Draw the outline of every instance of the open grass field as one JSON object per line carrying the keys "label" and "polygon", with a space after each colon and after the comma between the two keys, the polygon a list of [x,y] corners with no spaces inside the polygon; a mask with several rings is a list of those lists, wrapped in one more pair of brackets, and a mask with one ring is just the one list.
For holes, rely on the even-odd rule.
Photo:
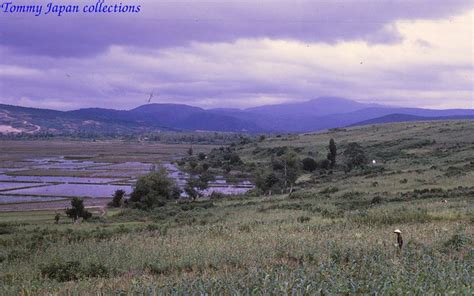
{"label": "open grass field", "polygon": [[[0,295],[158,295],[162,294],[193,295],[408,295],[472,295],[474,291],[474,121],[451,121],[453,122],[407,123],[361,127],[315,134],[276,136],[233,146],[247,167],[265,167],[271,162],[272,152],[286,146],[298,153],[299,157],[325,158],[329,139],[334,138],[338,147],[338,162],[344,162],[342,152],[349,142],[359,143],[373,164],[349,172],[336,168],[330,173],[317,170],[312,173],[302,172],[296,182],[296,191],[290,195],[283,193],[255,196],[236,196],[213,200],[204,199],[191,203],[171,203],[150,211],[126,209],[109,210],[106,217],[95,216],[90,222],[75,225],[63,217],[58,224],[54,224],[54,211],[32,211],[0,214]],[[37,153],[47,153],[49,145],[66,147],[60,155],[81,155],[81,151],[94,148],[95,162],[114,162],[115,157],[122,160],[130,153],[136,162],[147,159],[133,143],[110,145],[90,143],[93,148],[77,147],[69,143],[41,142]],[[11,150],[2,147],[2,157],[14,160],[18,152],[36,154],[21,142],[6,142]],[[399,251],[393,230],[401,229],[404,242],[403,248]],[[156,154],[156,159],[148,157],[151,163],[162,157]]]}

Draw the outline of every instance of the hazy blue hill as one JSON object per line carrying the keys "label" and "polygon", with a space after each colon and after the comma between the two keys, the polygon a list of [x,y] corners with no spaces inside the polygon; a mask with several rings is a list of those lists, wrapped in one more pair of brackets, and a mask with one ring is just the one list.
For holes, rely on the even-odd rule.
{"label": "hazy blue hill", "polygon": [[131,110],[130,112],[136,115],[138,114],[142,120],[158,123],[185,130],[228,131],[258,131],[262,130],[254,122],[228,115],[223,112],[213,111],[181,104],[147,104]]}
{"label": "hazy blue hill", "polygon": [[76,117],[85,118],[93,118],[99,120],[105,120],[123,123],[125,122],[136,123],[146,123],[152,126],[174,128],[172,129],[193,130],[224,131],[262,131],[254,122],[244,120],[216,112],[208,111],[201,108],[180,104],[146,104],[128,111],[121,111],[108,109],[94,108],[82,109],[68,112]]}
{"label": "hazy blue hill", "polygon": [[377,124],[392,123],[401,122],[424,121],[449,120],[453,120],[472,119],[474,120],[474,115],[455,115],[447,116],[429,117],[412,115],[404,114],[390,114],[388,115],[363,121],[350,125],[355,126],[368,125]]}
{"label": "hazy blue hill", "polygon": [[194,113],[188,116],[183,120],[176,123],[177,127],[186,130],[197,130],[218,131],[241,132],[260,132],[264,130],[253,122],[247,121],[230,116],[212,113],[213,112],[201,112],[199,113]]}
{"label": "hazy blue hill", "polygon": [[343,98],[329,97],[321,97],[310,101],[287,104],[269,105],[245,109],[227,108],[207,109],[180,104],[146,104],[130,110],[119,110],[99,108],[88,108],[65,112],[45,109],[29,108],[7,105],[0,105],[0,124],[8,125],[21,128],[29,132],[37,130],[40,126],[42,131],[53,131],[59,133],[66,131],[70,133],[78,131],[91,130],[99,132],[110,131],[129,132],[133,133],[137,132],[159,130],[185,130],[192,131],[196,130],[242,132],[307,132],[354,125],[423,120],[464,119],[474,117],[474,109],[459,109],[437,110],[414,108],[391,107],[382,105],[362,103]]}
{"label": "hazy blue hill", "polygon": [[230,116],[234,116],[243,120],[252,121],[265,130],[289,132],[301,132],[312,131],[343,126],[372,117],[361,114],[355,114],[353,118],[347,118],[342,115],[361,110],[375,108],[389,112],[390,107],[374,104],[366,104],[342,98],[332,97],[323,97],[304,102],[262,106],[243,110],[227,109],[220,111]]}
{"label": "hazy blue hill", "polygon": [[45,109],[26,107],[16,106],[12,105],[0,104],[0,110],[4,110],[9,111],[15,113],[19,113],[28,114],[31,116],[63,116],[63,112],[49,109]]}
{"label": "hazy blue hill", "polygon": [[143,105],[133,109],[129,111],[133,113],[156,115],[157,116],[165,116],[169,117],[176,116],[183,118],[189,115],[197,112],[201,112],[205,111],[204,109],[197,107],[190,106],[182,104],[146,104],[148,105]]}
{"label": "hazy blue hill", "polygon": [[263,114],[273,114],[279,117],[285,117],[298,115],[301,116],[323,116],[333,114],[346,113],[371,107],[381,107],[388,108],[381,105],[373,104],[366,104],[347,99],[335,97],[321,97],[312,100],[296,103],[288,103],[284,104],[261,106],[259,107],[244,109],[248,112]]}
{"label": "hazy blue hill", "polygon": [[128,111],[98,108],[85,108],[87,109],[82,109],[71,111],[66,111],[67,115],[75,118],[88,119],[105,120],[109,121],[130,122],[139,121],[140,117]]}

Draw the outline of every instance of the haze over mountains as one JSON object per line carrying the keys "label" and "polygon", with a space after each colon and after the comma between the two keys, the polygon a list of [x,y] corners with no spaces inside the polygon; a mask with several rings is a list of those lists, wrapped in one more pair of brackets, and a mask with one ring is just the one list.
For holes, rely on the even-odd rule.
{"label": "haze over mountains", "polygon": [[22,132],[31,133],[43,132],[58,133],[90,132],[109,133],[130,133],[173,130],[198,131],[255,132],[304,132],[358,125],[406,121],[457,119],[474,119],[474,109],[456,109],[438,110],[415,108],[394,107],[375,104],[367,104],[341,98],[331,97],[322,97],[304,102],[287,104],[269,105],[245,109],[205,109],[179,104],[147,104],[131,110],[118,110],[98,108],[90,108],[71,111],[60,111],[44,109],[29,108],[0,104],[0,133],[18,133]]}

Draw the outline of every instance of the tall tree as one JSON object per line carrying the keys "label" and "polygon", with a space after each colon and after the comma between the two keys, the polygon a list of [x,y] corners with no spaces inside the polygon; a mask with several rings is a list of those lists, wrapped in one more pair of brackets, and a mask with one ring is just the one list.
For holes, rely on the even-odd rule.
{"label": "tall tree", "polygon": [[300,171],[301,163],[299,159],[297,154],[293,152],[288,152],[283,154],[283,155],[279,157],[274,159],[272,164],[275,171],[279,171],[282,176],[283,183],[283,188],[287,189],[290,194],[292,193],[294,185],[298,177]]}
{"label": "tall tree", "polygon": [[278,177],[272,172],[265,177],[263,185],[265,190],[263,191],[268,191],[268,195],[272,195],[272,190],[273,188],[279,181]]}
{"label": "tall tree", "polygon": [[330,167],[332,168],[335,166],[336,162],[337,148],[334,139],[331,138],[329,144],[329,152],[327,156],[327,158],[330,162]]}

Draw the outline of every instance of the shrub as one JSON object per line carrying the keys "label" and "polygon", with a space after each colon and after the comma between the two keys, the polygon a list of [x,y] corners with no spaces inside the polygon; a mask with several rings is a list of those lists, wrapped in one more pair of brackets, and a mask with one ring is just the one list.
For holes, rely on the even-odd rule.
{"label": "shrub", "polygon": [[310,221],[311,218],[307,216],[301,216],[297,217],[297,222],[301,223],[305,223]]}
{"label": "shrub", "polygon": [[249,233],[251,230],[251,226],[248,224],[242,224],[244,225],[240,225],[239,224],[238,229],[240,232],[245,232]]}
{"label": "shrub", "polygon": [[382,202],[382,198],[379,196],[375,196],[373,199],[372,197],[371,204],[380,204]]}
{"label": "shrub", "polygon": [[11,261],[18,259],[24,259],[28,258],[30,254],[28,251],[22,250],[13,250],[8,254],[7,258],[10,262]]}
{"label": "shrub", "polygon": [[150,273],[157,275],[166,275],[171,273],[172,267],[168,265],[154,264],[148,264],[144,267],[150,271]]}
{"label": "shrub", "polygon": [[308,191],[297,191],[287,197],[290,199],[303,199],[312,198],[316,198],[317,196],[314,192]]}
{"label": "shrub", "polygon": [[40,266],[40,271],[42,276],[62,282],[70,281],[79,279],[80,275],[80,261],[67,261],[65,262],[52,262],[52,263]]}
{"label": "shrub", "polygon": [[340,190],[336,187],[328,187],[319,192],[322,194],[330,194],[338,192]]}
{"label": "shrub", "polygon": [[471,244],[471,238],[463,233],[456,233],[447,241],[444,244],[445,249],[449,249],[458,251]]}
{"label": "shrub", "polygon": [[192,160],[190,160],[189,163],[189,165],[192,170],[196,169],[196,168],[198,164],[196,161]]}
{"label": "shrub", "polygon": [[146,228],[148,231],[153,232],[158,232],[161,236],[165,236],[167,234],[168,230],[168,226],[164,225],[156,224],[148,224]]}
{"label": "shrub", "polygon": [[95,277],[104,278],[109,277],[109,271],[103,264],[99,263],[92,263],[90,264],[82,267],[81,269],[80,276],[82,277],[86,277],[90,278]]}
{"label": "shrub", "polygon": [[320,161],[319,161],[317,165],[319,167],[322,169],[326,170],[330,168],[330,164],[331,164],[329,160],[328,159],[324,159]]}
{"label": "shrub", "polygon": [[56,261],[48,264],[40,265],[40,272],[43,277],[45,277],[56,280],[59,282],[74,281],[83,278],[99,277],[103,278],[108,277],[110,272],[103,264],[99,263],[93,263],[83,266],[82,267],[80,261],[71,260],[73,261],[64,261],[66,262]]}
{"label": "shrub", "polygon": [[306,158],[305,158],[302,160],[303,170],[310,172],[313,172],[317,167],[317,162],[312,158],[308,158],[310,157]]}
{"label": "shrub", "polygon": [[389,225],[405,223],[424,223],[434,220],[428,213],[426,209],[419,209],[397,208],[399,209],[389,210],[365,211],[361,211],[350,216],[349,215],[349,220],[358,223],[370,225]]}
{"label": "shrub", "polygon": [[11,234],[15,232],[15,231],[14,227],[13,227],[5,224],[1,224],[3,225],[0,225],[0,235]]}
{"label": "shrub", "polygon": [[219,192],[213,191],[210,196],[210,199],[221,199],[225,197],[225,195],[223,193]]}

